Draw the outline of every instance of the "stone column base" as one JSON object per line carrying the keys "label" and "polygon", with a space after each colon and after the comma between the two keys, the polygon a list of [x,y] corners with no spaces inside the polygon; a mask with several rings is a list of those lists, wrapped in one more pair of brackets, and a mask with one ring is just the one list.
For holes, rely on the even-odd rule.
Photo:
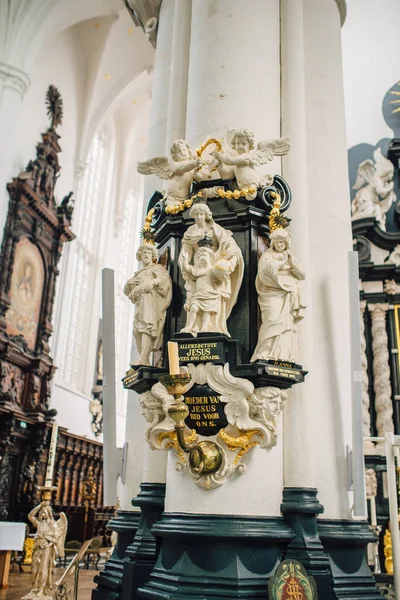
{"label": "stone column base", "polygon": [[322,520],[318,521],[318,532],[325,552],[329,557],[332,580],[333,596],[336,600],[349,600],[353,599],[374,600],[382,600],[382,595],[377,591],[375,580],[366,562],[366,550],[367,544],[376,541],[376,536],[366,521],[332,520]]}
{"label": "stone column base", "polygon": [[123,583],[121,596],[121,600],[136,600],[138,597],[137,592],[138,588],[144,585],[149,581],[150,575],[158,558],[159,548],[159,544],[152,532],[153,525],[158,522],[161,517],[164,508],[165,490],[165,484],[155,483],[141,483],[141,492],[132,500],[132,504],[141,508],[141,514],[139,524],[136,534],[132,542],[126,550],[126,558],[124,562]]}
{"label": "stone column base", "polygon": [[118,510],[115,515],[108,523],[107,527],[118,534],[117,542],[110,558],[107,562],[103,571],[94,577],[94,581],[98,587],[92,591],[92,600],[116,600],[120,598],[123,574],[124,560],[127,547],[132,542],[139,524],[140,513],[131,511]]}
{"label": "stone column base", "polygon": [[163,514],[161,521],[154,525],[152,530],[155,535],[160,537],[161,548],[159,557],[148,583],[138,590],[138,598],[165,600],[199,600],[223,598],[230,600],[248,598],[253,600],[257,598],[266,600],[269,577],[274,571],[286,546],[293,538],[293,533],[281,517],[271,518],[175,513]]}

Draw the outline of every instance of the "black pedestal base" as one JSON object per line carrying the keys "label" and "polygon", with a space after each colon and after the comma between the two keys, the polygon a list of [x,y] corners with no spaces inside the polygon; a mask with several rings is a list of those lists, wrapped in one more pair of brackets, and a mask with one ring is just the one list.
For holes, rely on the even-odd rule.
{"label": "black pedestal base", "polygon": [[125,553],[128,546],[132,541],[134,537],[139,523],[140,513],[130,511],[118,510],[115,515],[109,522],[107,527],[118,534],[117,542],[110,558],[107,562],[103,571],[94,577],[94,581],[98,587],[92,591],[92,600],[116,600],[120,598],[122,584]]}
{"label": "black pedestal base", "polygon": [[140,522],[135,537],[126,550],[126,558],[124,563],[123,584],[121,596],[121,600],[136,600],[138,588],[146,584],[157,560],[159,551],[159,545],[151,530],[153,526],[161,517],[164,508],[165,488],[165,484],[149,483],[141,483],[141,493],[131,502],[135,506],[139,506],[141,510]]}
{"label": "black pedestal base", "polygon": [[317,586],[318,598],[331,599],[331,578],[329,558],[325,553],[318,534],[318,525],[317,518],[324,510],[317,498],[317,488],[284,488],[281,509],[285,521],[295,533],[295,539],[289,543],[285,556],[286,559],[294,559],[300,562],[305,568],[308,574],[314,578]]}
{"label": "black pedestal base", "polygon": [[265,518],[172,513],[164,514],[160,522],[153,527],[153,532],[162,539],[160,555],[148,583],[138,591],[138,598],[164,600],[199,600],[259,598],[265,599],[267,595],[268,579],[275,569],[288,542],[293,538],[293,534],[281,518]]}
{"label": "black pedestal base", "polygon": [[351,600],[355,599],[372,600],[382,600],[382,596],[376,588],[375,580],[367,564],[366,557],[366,544],[376,541],[376,536],[366,521],[330,520],[320,520],[318,524],[319,535],[325,551],[329,558],[332,577],[333,599],[338,600]]}

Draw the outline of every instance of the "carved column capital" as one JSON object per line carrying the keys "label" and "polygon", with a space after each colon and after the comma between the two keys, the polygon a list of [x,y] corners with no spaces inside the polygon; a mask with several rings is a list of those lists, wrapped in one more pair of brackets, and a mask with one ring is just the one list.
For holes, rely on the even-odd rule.
{"label": "carved column capital", "polygon": [[368,309],[372,316],[373,321],[374,319],[385,318],[387,312],[389,308],[389,304],[387,303],[378,303],[374,304],[368,304]]}
{"label": "carved column capital", "polygon": [[17,68],[2,62],[0,62],[0,81],[3,85],[12,89],[18,92],[22,100],[30,84],[30,79],[28,75],[21,70]]}
{"label": "carved column capital", "polygon": [[364,315],[367,305],[367,301],[365,300],[361,300],[360,303],[360,311],[361,315]]}
{"label": "carved column capital", "polygon": [[336,4],[337,4],[340,16],[341,24],[343,26],[345,22],[347,14],[347,9],[346,0],[335,0]]}
{"label": "carved column capital", "polygon": [[156,41],[160,10],[162,0],[124,0],[126,6],[130,14],[135,25],[142,27],[143,30],[154,48],[156,45]]}

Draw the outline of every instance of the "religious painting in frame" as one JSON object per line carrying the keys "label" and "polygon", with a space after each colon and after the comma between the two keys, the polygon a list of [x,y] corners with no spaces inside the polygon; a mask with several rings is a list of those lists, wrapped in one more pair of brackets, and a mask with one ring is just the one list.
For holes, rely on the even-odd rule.
{"label": "religious painting in frame", "polygon": [[10,306],[6,314],[6,333],[11,336],[21,336],[25,339],[27,346],[30,350],[35,350],[45,275],[42,257],[38,248],[25,236],[18,241],[15,247],[15,254],[10,287]]}

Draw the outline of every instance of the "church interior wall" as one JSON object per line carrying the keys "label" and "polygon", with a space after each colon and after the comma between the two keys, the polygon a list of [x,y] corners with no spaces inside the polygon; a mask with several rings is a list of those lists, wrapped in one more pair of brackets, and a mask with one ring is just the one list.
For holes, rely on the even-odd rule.
{"label": "church interior wall", "polygon": [[[32,46],[36,56],[28,55],[30,85],[23,99],[13,133],[12,143],[4,174],[0,173],[2,187],[22,170],[32,156],[41,132],[48,127],[44,99],[49,84],[55,85],[62,95],[64,118],[59,130],[62,151],[60,155],[61,173],[55,189],[58,203],[72,189],[76,202],[72,229],[76,231],[82,187],[82,176],[93,137],[100,131],[108,133],[107,177],[103,179],[101,206],[96,234],[98,241],[94,266],[91,273],[90,296],[85,326],[84,355],[78,386],[69,386],[63,381],[61,368],[57,369],[53,383],[51,406],[58,411],[57,422],[71,432],[102,441],[102,435],[94,437],[89,409],[94,378],[101,309],[101,269],[107,267],[115,270],[116,286],[120,284],[117,271],[121,268],[122,232],[127,201],[135,202],[128,241],[129,249],[128,271],[135,266],[134,252],[142,217],[142,184],[133,165],[145,155],[147,144],[153,50],[141,29],[134,27],[129,15],[119,2],[110,0],[102,3],[85,3],[85,7],[73,6],[68,17],[64,14],[65,3],[59,2],[49,8],[48,13],[33,35]],[[60,262],[53,320],[54,331],[50,342],[56,367],[62,366],[68,304],[71,289],[74,246],[73,241],[71,247],[65,248]],[[124,373],[130,355],[132,308],[125,298],[123,308],[124,357],[120,357],[119,380]],[[123,443],[126,411],[126,392],[117,384],[117,426],[119,443]],[[6,193],[2,198],[5,215],[9,199]]]}

